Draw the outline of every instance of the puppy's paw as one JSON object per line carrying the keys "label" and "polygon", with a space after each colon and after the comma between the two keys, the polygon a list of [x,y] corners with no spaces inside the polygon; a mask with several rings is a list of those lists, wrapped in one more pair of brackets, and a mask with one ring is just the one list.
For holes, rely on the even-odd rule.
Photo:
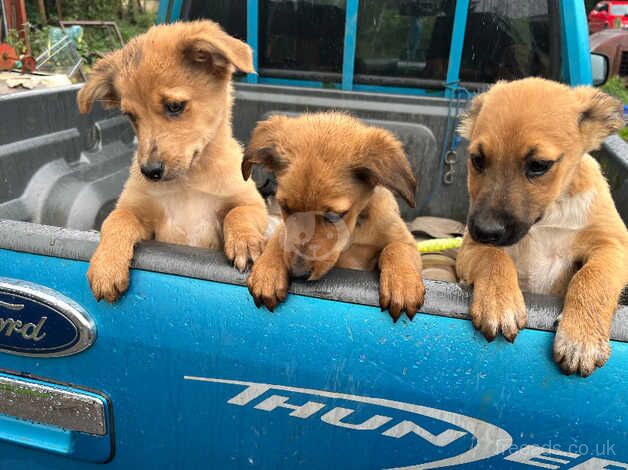
{"label": "puppy's paw", "polygon": [[423,305],[425,293],[425,287],[420,272],[414,268],[404,269],[398,265],[398,269],[382,269],[380,274],[379,285],[379,295],[380,305],[383,310],[387,308],[394,322],[396,322],[404,311],[405,311],[409,319],[413,319],[418,309]]}
{"label": "puppy's paw", "polygon": [[236,231],[233,230],[225,231],[224,250],[227,257],[240,272],[244,272],[249,264],[255,262],[261,254],[264,248],[264,244],[265,240],[263,234],[253,229],[248,230]]}
{"label": "puppy's paw", "polygon": [[247,280],[248,289],[257,307],[266,306],[271,312],[281,302],[285,300],[288,290],[289,278],[288,271],[281,262],[274,263],[267,260],[264,263],[261,259],[259,262],[255,263]]}
{"label": "puppy's paw", "polygon": [[474,287],[472,304],[470,310],[471,317],[474,327],[482,332],[485,337],[489,342],[494,340],[497,335],[501,333],[507,341],[514,342],[519,331],[524,328],[527,318],[527,313],[524,299],[520,289],[516,283],[497,282],[491,280],[486,282],[476,282]]}
{"label": "puppy's paw", "polygon": [[570,316],[563,318],[559,324],[554,343],[553,352],[554,360],[566,375],[578,374],[585,378],[593,373],[596,368],[601,367],[606,363],[611,353],[610,340],[608,336],[600,334],[585,325],[576,325],[575,321],[566,319]]}
{"label": "puppy's paw", "polygon": [[90,261],[89,268],[87,272],[87,276],[90,286],[95,298],[99,301],[103,299],[111,303],[118,299],[128,288],[129,284],[129,264],[124,260],[117,260],[104,254],[98,249]]}

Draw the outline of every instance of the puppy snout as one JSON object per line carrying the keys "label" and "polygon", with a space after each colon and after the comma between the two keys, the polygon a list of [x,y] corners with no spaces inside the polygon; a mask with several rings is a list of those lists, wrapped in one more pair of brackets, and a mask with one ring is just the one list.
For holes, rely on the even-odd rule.
{"label": "puppy snout", "polygon": [[292,261],[291,266],[291,272],[294,277],[307,277],[311,272],[311,266],[304,257],[300,254],[295,254]]}
{"label": "puppy snout", "polygon": [[502,245],[504,240],[508,239],[508,227],[503,219],[492,216],[476,216],[471,218],[469,225],[469,233],[476,242],[485,244],[498,245]]}
{"label": "puppy snout", "polygon": [[158,181],[162,179],[164,175],[165,171],[165,167],[163,161],[148,161],[148,162],[140,166],[141,173],[148,179],[154,181]]}

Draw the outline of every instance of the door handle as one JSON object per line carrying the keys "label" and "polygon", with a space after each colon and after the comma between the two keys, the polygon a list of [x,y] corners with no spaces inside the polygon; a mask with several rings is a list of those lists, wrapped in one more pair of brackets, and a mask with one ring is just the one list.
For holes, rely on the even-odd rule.
{"label": "door handle", "polygon": [[111,459],[113,454],[111,407],[107,397],[99,393],[29,378],[24,378],[5,373],[0,373],[0,440],[64,455],[68,457],[91,462],[105,462]]}

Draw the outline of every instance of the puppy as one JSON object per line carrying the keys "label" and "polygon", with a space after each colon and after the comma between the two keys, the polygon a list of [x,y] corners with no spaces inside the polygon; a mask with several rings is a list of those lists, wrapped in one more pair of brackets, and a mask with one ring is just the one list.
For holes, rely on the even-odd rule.
{"label": "puppy", "polygon": [[468,185],[470,196],[470,210],[467,233],[457,261],[458,274],[462,280],[474,286],[471,314],[473,323],[489,341],[501,332],[511,343],[526,321],[526,309],[521,291],[564,296],[564,305],[554,343],[554,358],[566,374],[576,373],[587,376],[606,362],[610,354],[610,325],[621,292],[628,280],[628,233],[614,205],[608,186],[598,164],[588,153],[599,147],[604,138],[618,130],[623,124],[621,103],[591,87],[570,88],[561,84],[538,78],[529,78],[508,83],[500,82],[473,100],[470,110],[460,123],[460,134],[469,140]]}
{"label": "puppy", "polygon": [[81,113],[87,113],[95,101],[99,100],[109,107],[117,107],[130,118],[136,132],[138,145],[127,182],[114,210],[103,223],[100,243],[91,260],[87,276],[95,297],[113,301],[128,288],[129,268],[135,244],[141,240],[151,239],[212,249],[223,247],[228,258],[241,270],[261,253],[267,221],[265,205],[252,182],[244,182],[241,173],[242,149],[233,137],[231,125],[232,93],[231,79],[234,68],[253,74],[252,53],[246,44],[228,35],[216,24],[210,21],[154,26],[146,33],[133,39],[124,47],[97,62],[88,81],[77,96]]}
{"label": "puppy", "polygon": [[276,116],[258,124],[247,147],[242,165],[243,177],[248,180],[253,164],[261,164],[274,171],[277,177],[276,199],[281,209],[282,221],[254,266],[248,279],[248,286],[258,308],[263,304],[271,310],[286,297],[290,276],[319,280],[334,266],[362,270],[373,270],[378,264],[380,271],[380,303],[383,309],[387,308],[395,322],[404,310],[411,319],[424,301],[424,287],[421,276],[421,260],[413,238],[402,219],[393,192],[414,207],[416,181],[400,143],[391,133],[382,129],[366,126],[356,119],[342,113],[321,113],[292,118]]}

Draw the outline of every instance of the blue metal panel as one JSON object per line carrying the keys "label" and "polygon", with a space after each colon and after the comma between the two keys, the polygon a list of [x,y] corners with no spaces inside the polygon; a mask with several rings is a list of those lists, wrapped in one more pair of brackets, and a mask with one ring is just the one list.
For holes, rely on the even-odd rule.
{"label": "blue metal panel", "polygon": [[[462,57],[466,27],[469,5],[469,0],[457,0],[456,2],[453,27],[448,66],[446,81],[450,85],[458,82]],[[453,98],[453,90],[448,87],[445,91],[445,95],[449,98]]]}
{"label": "blue metal panel", "polygon": [[589,36],[587,18],[584,2],[576,0],[561,0],[560,2],[562,29],[563,73],[567,73],[565,78],[571,86],[581,85],[592,85]]}
{"label": "blue metal panel", "polygon": [[157,24],[161,24],[166,23],[167,19],[167,15],[169,4],[173,1],[171,0],[160,0],[159,3],[158,10],[156,18],[156,22]]}
{"label": "blue metal panel", "polygon": [[357,35],[358,12],[359,0],[346,0],[346,13],[345,30],[343,56],[342,87],[343,90],[351,90],[353,85],[355,59]]}
{"label": "blue metal panel", "polygon": [[183,0],[174,0],[170,17],[169,22],[175,22],[179,20],[180,20],[181,12],[182,8]]}
{"label": "blue metal panel", "polygon": [[[247,0],[247,41],[253,52],[253,62],[255,70],[258,71],[259,43],[259,13],[258,0]],[[246,81],[249,83],[258,83],[258,73],[255,74],[247,74]]]}
{"label": "blue metal panel", "polygon": [[273,77],[269,77],[263,76],[258,78],[258,82],[262,84],[276,85],[289,86],[301,87],[320,88],[331,88],[333,89],[340,88],[341,84],[331,83],[326,83],[318,81],[301,80],[293,79],[288,79]]}
{"label": "blue metal panel", "polygon": [[[179,20],[180,18],[183,0],[160,0],[157,13],[156,22],[157,24],[161,24],[169,22],[174,22]],[[171,6],[170,15],[168,17],[168,10]]]}
{"label": "blue metal panel", "polygon": [[[551,360],[552,333],[524,329],[513,345],[499,339],[489,345],[465,320],[419,314],[412,323],[404,319],[394,326],[388,315],[375,308],[291,295],[274,313],[256,309],[245,287],[134,270],[129,291],[116,305],[94,302],[85,278],[87,263],[1,250],[0,257],[1,275],[28,280],[53,288],[81,304],[97,322],[99,337],[93,347],[78,355],[57,359],[26,358],[0,354],[0,366],[105,391],[113,403],[116,437],[116,456],[107,466],[112,469],[147,468],[333,468],[362,469],[399,467],[464,456],[481,443],[488,454],[464,468],[526,468],[505,458],[526,444],[571,453],[559,457],[574,465],[595,457],[628,463],[628,406],[624,394],[628,364],[628,344],[613,342],[613,354],[606,366],[587,379],[563,376]],[[4,443],[0,445],[0,470],[64,469],[71,470],[87,468],[86,464],[55,455]],[[183,378],[187,376],[202,377],[203,381]],[[309,403],[306,408],[284,409]]]}
{"label": "blue metal panel", "polygon": [[402,94],[411,95],[429,96],[440,97],[444,96],[444,90],[434,90],[418,88],[397,87],[391,86],[381,86],[358,84],[353,84],[353,91],[362,91],[380,93]]}

